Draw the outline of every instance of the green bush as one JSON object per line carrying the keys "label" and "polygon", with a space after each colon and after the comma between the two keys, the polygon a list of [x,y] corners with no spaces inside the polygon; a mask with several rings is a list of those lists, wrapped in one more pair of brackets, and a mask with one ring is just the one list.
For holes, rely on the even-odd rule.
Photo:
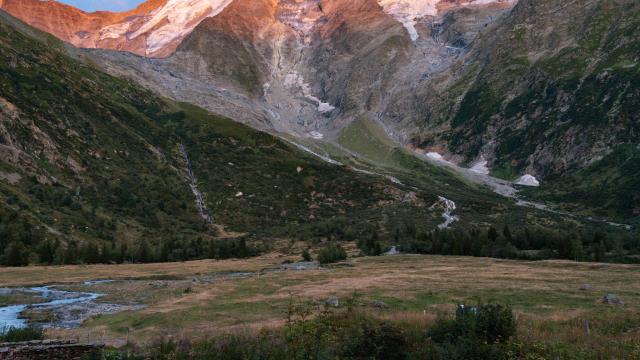
{"label": "green bush", "polygon": [[12,327],[8,328],[0,329],[0,342],[17,342],[37,340],[42,340],[44,336],[43,330],[38,328],[29,327],[25,328],[17,328]]}
{"label": "green bush", "polygon": [[302,253],[302,257],[303,261],[308,262],[313,260],[308,250],[309,249],[305,249]]}
{"label": "green bush", "polygon": [[501,359],[506,358],[506,350],[505,346],[516,334],[516,325],[511,308],[507,306],[496,304],[488,304],[476,306],[460,306],[453,319],[441,318],[426,334],[435,345],[436,359]]}
{"label": "green bush", "polygon": [[393,360],[414,359],[437,360],[463,359],[492,360],[506,359],[513,354],[524,354],[530,351],[511,339],[515,336],[515,324],[510,307],[492,304],[461,309],[453,318],[439,320],[431,329],[418,325],[381,319],[359,310],[352,299],[346,308],[336,309],[325,307],[319,309],[306,302],[290,302],[285,327],[278,329],[265,329],[257,333],[235,333],[193,342],[185,338],[179,341],[160,339],[144,351],[145,357],[136,358],[130,354],[109,353],[108,360],[164,359],[179,360],[290,360],[322,360],[345,359]]}
{"label": "green bush", "polygon": [[336,243],[330,243],[330,244],[321,249],[318,255],[317,259],[321,264],[325,264],[332,263],[344,260],[347,258],[347,254],[340,244]]}

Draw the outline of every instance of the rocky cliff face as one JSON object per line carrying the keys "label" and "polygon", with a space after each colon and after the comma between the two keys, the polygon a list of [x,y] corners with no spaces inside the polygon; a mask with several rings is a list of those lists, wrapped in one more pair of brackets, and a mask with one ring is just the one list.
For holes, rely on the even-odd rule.
{"label": "rocky cliff face", "polygon": [[522,0],[509,17],[491,31],[483,33],[460,63],[449,72],[439,75],[445,86],[438,89],[435,81],[419,93],[426,103],[415,112],[427,114],[423,119],[410,114],[414,121],[423,127],[412,140],[420,148],[443,147],[461,160],[471,161],[480,157],[487,159],[493,169],[508,177],[524,171],[542,177],[555,176],[569,170],[586,166],[603,158],[619,145],[637,143],[640,135],[639,70],[640,44],[639,38],[640,6],[636,1],[615,1],[565,2],[553,0],[541,1]]}
{"label": "rocky cliff face", "polygon": [[332,137],[346,124],[364,114],[389,124],[383,115],[390,104],[392,94],[406,92],[403,85],[420,86],[434,73],[447,69],[486,24],[492,22],[513,6],[514,0],[253,0],[149,0],[131,12],[117,14],[105,12],[89,14],[56,2],[4,0],[0,6],[13,15],[29,23],[79,47],[122,50],[158,59],[143,60],[121,54],[104,54],[105,66],[117,73],[131,76],[165,94],[181,100],[189,101],[258,127],[301,136]]}
{"label": "rocky cliff face", "polygon": [[[114,74],[130,77],[166,96],[195,104],[261,129],[283,134],[338,142],[346,126],[361,118],[377,122],[391,139],[420,153],[439,153],[449,160],[465,166],[480,165],[481,171],[512,180],[524,175],[538,182],[559,184],[565,174],[572,176],[614,154],[621,145],[637,152],[638,128],[639,7],[637,1],[483,0],[206,0],[148,2],[128,14],[84,14],[59,4],[36,1],[5,0],[0,6],[32,24],[80,46],[123,50],[162,58],[144,58],[120,52],[92,51],[93,59]],[[43,8],[63,8],[92,26],[85,43],[76,39],[79,28],[68,25],[58,30]],[[95,38],[107,28],[125,23],[129,30],[107,40]],[[147,39],[140,45],[141,33]]]}
{"label": "rocky cliff face", "polygon": [[[508,12],[514,2],[501,0],[472,2],[433,1],[427,2],[360,0],[301,0],[234,0],[216,16],[204,20],[181,44],[173,55],[166,59],[141,60],[123,54],[101,53],[97,59],[116,74],[131,76],[163,93],[181,100],[189,101],[257,127],[295,135],[329,139],[335,138],[343,126],[362,116],[374,118],[385,124],[393,124],[396,115],[384,115],[395,94],[405,94],[415,101],[415,88],[427,83],[432,75],[446,70],[463,54],[479,32]],[[413,127],[413,123],[402,124],[394,136],[401,141],[404,125]],[[429,9],[422,12],[416,4],[429,3]],[[408,17],[413,18],[411,26],[402,20]]]}

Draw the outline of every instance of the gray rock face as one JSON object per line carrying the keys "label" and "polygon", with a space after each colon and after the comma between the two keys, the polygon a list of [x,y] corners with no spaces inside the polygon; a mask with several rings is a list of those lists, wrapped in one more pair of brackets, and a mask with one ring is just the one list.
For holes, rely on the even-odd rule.
{"label": "gray rock face", "polygon": [[[420,18],[416,27],[421,36],[414,42],[402,24],[384,11],[376,0],[314,0],[298,1],[236,0],[217,16],[203,21],[179,47],[175,54],[166,59],[148,59],[107,51],[92,51],[92,56],[112,73],[131,77],[163,94],[178,100],[191,102],[210,110],[261,129],[287,133],[304,137],[317,130],[331,140],[345,124],[363,115],[374,117],[393,129],[393,137],[404,142],[416,126],[414,117],[420,109],[416,105],[425,102],[414,94],[431,82],[434,75],[449,69],[469,48],[480,32],[508,12],[510,7],[478,6],[471,8],[452,5],[437,15]],[[401,114],[395,106],[399,101],[404,108]]]}

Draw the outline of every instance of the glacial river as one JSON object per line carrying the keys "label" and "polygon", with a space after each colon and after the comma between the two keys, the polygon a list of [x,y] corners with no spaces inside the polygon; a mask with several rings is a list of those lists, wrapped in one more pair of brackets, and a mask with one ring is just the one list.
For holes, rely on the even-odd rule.
{"label": "glacial river", "polygon": [[[27,320],[21,317],[21,313],[28,309],[55,310],[59,310],[71,305],[90,303],[99,298],[103,294],[86,292],[78,292],[58,290],[48,286],[43,287],[22,288],[14,289],[3,289],[5,293],[17,292],[32,293],[37,297],[48,300],[43,302],[32,304],[22,304],[0,307],[0,333],[3,329],[14,328],[23,328],[28,325]],[[51,326],[63,325],[62,327],[67,327],[63,324],[54,324]]]}

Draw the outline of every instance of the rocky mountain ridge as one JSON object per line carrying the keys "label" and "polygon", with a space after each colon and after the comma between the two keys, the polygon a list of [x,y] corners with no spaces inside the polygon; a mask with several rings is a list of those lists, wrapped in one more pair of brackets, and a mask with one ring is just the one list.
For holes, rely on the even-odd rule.
{"label": "rocky mountain ridge", "polygon": [[[108,50],[114,48],[103,44],[84,55],[114,75],[131,78],[165,96],[201,106],[206,109],[278,135],[340,147],[348,155],[363,155],[341,139],[349,126],[359,121],[373,121],[384,130],[379,136],[391,140],[423,157],[436,156],[463,166],[524,185],[542,185],[542,192],[554,198],[564,191],[563,178],[584,178],[587,167],[596,166],[599,172],[617,171],[609,157],[638,147],[638,81],[638,4],[630,0],[574,2],[555,0],[486,1],[330,0],[238,0],[221,3],[215,16],[196,17],[189,21],[189,33],[153,58]],[[620,188],[632,193],[631,199],[640,199],[631,180],[634,166],[624,166],[625,171],[588,185],[608,198],[623,199],[627,195],[610,193]],[[626,217],[640,211],[636,200],[621,207]],[[148,21],[172,2],[163,2],[141,19]],[[159,30],[151,25],[141,30]],[[0,6],[4,7],[13,0],[5,0]],[[157,26],[168,26],[163,19]]]}
{"label": "rocky mountain ridge", "polygon": [[[1,0],[0,4],[1,8],[14,16],[39,29],[53,34],[62,40],[82,48],[98,48],[127,51],[143,56],[156,57],[166,57],[172,54],[180,44],[204,19],[215,17],[235,0],[148,0],[131,11],[117,13],[102,11],[87,13],[57,1],[27,0]],[[508,4],[516,0],[469,0],[465,1],[437,0],[379,0],[379,5],[389,14],[405,25],[412,38],[416,40],[418,36],[415,26],[415,19],[429,15],[434,16],[445,9],[491,3]],[[322,5],[319,0],[309,1],[282,1],[282,17],[292,17],[289,25],[309,35],[314,23],[320,16],[313,17],[312,12],[321,13]]]}

